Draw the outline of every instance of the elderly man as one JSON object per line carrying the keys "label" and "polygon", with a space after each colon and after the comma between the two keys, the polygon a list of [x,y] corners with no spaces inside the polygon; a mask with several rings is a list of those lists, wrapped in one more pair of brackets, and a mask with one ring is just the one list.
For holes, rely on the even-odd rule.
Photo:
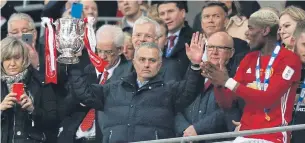
{"label": "elderly man", "polygon": [[121,28],[123,29],[127,27],[129,27],[133,28],[135,21],[142,16],[146,16],[146,12],[141,10],[140,5],[141,7],[142,1],[140,0],[133,1],[127,0],[117,0],[118,8],[122,13],[124,16],[121,22]]}
{"label": "elderly man", "polygon": [[[149,42],[147,43],[143,43],[137,46],[133,62],[136,71],[118,81],[113,82],[103,85],[89,85],[88,83],[82,76],[81,70],[77,69],[75,65],[70,66],[69,77],[72,82],[72,91],[75,97],[82,103],[89,107],[104,111],[103,137],[103,141],[108,143],[127,142],[150,140],[174,137],[174,116],[177,111],[180,111],[193,101],[196,97],[202,84],[202,80],[200,80],[200,72],[198,69],[201,58],[200,54],[194,52],[197,47],[189,48],[187,50],[187,54],[193,64],[190,68],[185,81],[177,82],[165,82],[160,74],[158,74],[162,64],[162,52],[158,46],[154,43]],[[203,50],[201,47],[199,50]]]}
{"label": "elderly man", "polygon": [[[134,47],[136,47],[145,42],[151,42],[158,43],[158,40],[161,34],[160,27],[160,26],[156,21],[151,19],[147,17],[142,16],[135,22],[133,30],[132,39],[132,43]],[[162,61],[163,65],[162,63],[160,71],[164,74],[164,79],[165,81],[174,80],[180,80],[184,77],[179,74],[180,67],[173,63],[175,62],[175,61],[171,59],[167,59],[163,58]],[[130,63],[125,66],[123,70],[126,72],[126,71],[130,71],[130,72],[134,71],[134,69],[132,63]],[[123,76],[119,75],[118,74],[117,79],[118,79]]]}
{"label": "elderly man", "polygon": [[[296,91],[301,75],[301,63],[299,57],[295,54],[288,50],[280,47],[280,43],[277,42],[277,34],[279,18],[273,11],[267,10],[260,10],[250,15],[248,26],[249,28],[246,34],[250,46],[254,51],[246,55],[244,59],[241,62],[234,78],[229,78],[226,69],[225,71],[224,61],[220,61],[220,67],[216,66],[209,62],[206,62],[202,67],[203,72],[202,74],[210,79],[214,85],[219,86],[223,94],[217,101],[228,108],[234,96],[238,96],[244,99],[246,103],[241,121],[240,130],[246,130],[285,126],[292,120],[292,113]],[[290,136],[288,132],[278,132],[276,133],[254,135],[242,137],[238,137],[234,142],[238,143],[243,142],[261,142],[265,143],[276,142],[288,142]]]}
{"label": "elderly man", "polygon": [[[295,107],[296,107],[294,113],[295,113],[293,119],[293,124],[304,124],[305,112],[305,102],[304,98],[305,94],[304,89],[305,91],[305,22],[299,22],[296,27],[296,29],[293,36],[295,40],[295,53],[300,57],[302,64],[302,72],[301,70],[302,75],[297,92]],[[301,131],[293,131],[292,134],[292,138],[291,142],[294,143],[301,143],[304,138],[304,135],[305,131],[303,130],[299,130]]]}
{"label": "elderly man", "polygon": [[[62,123],[62,131],[59,135],[58,140],[59,143],[74,142],[76,143],[81,141],[84,142],[93,142],[100,143],[102,139],[102,135],[100,129],[104,121],[103,120],[102,113],[98,112],[83,105],[78,101],[74,100],[71,95],[66,98],[66,116]],[[111,25],[104,25],[98,29],[96,35],[97,43],[97,47],[96,52],[100,58],[109,63],[105,68],[102,73],[99,71],[91,64],[86,67],[84,71],[87,82],[91,84],[104,84],[112,79],[113,75],[117,72],[118,67],[122,66],[126,61],[121,57],[123,47],[124,37],[123,32],[120,27]]]}
{"label": "elderly man", "polygon": [[[233,131],[235,127],[231,121],[234,120],[239,120],[241,116],[237,108],[233,108],[225,111],[220,108],[216,101],[218,97],[215,95],[219,94],[218,87],[210,83],[212,82],[208,80],[205,84],[195,101],[187,108],[183,112],[178,114],[176,118],[176,132],[178,136],[191,136],[221,132]],[[225,64],[227,64],[234,53],[234,49],[233,40],[231,36],[224,32],[216,32],[209,37],[208,42],[209,44],[206,46],[208,55],[208,60],[215,65],[219,65],[219,61],[225,61]],[[194,46],[194,43],[189,46]]]}
{"label": "elderly man", "polygon": [[21,38],[23,34],[30,34],[32,38],[32,41],[29,42],[32,44],[28,45],[28,47],[30,51],[30,60],[33,67],[38,69],[39,67],[39,58],[38,54],[36,50],[36,46],[37,32],[34,23],[33,19],[28,14],[22,13],[15,13],[10,16],[10,17],[7,24],[8,30],[8,36],[13,36]]}

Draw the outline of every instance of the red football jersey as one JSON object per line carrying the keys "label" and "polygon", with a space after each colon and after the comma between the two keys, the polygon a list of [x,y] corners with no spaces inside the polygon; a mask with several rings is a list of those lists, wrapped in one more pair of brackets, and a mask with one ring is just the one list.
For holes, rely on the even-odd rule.
{"label": "red football jersey", "polygon": [[[227,104],[233,100],[235,95],[243,98],[246,104],[244,110],[241,120],[241,126],[240,130],[247,130],[276,127],[286,125],[292,120],[292,114],[296,91],[301,75],[301,61],[297,55],[286,49],[282,48],[272,66],[269,86],[266,91],[255,89],[255,85],[256,78],[255,76],[257,59],[259,55],[259,51],[252,52],[246,55],[244,59],[242,60],[234,78],[240,84],[234,93],[228,89],[222,87],[221,91],[224,95],[223,98],[217,98],[219,103]],[[265,134],[246,136],[249,138],[263,139],[274,142],[284,142],[289,135],[285,132],[281,133]],[[261,56],[260,63],[260,74],[261,86],[264,81],[265,75],[265,70],[272,55],[267,56]],[[264,111],[265,108],[270,110],[267,114],[270,118],[269,122],[266,118],[266,115]]]}

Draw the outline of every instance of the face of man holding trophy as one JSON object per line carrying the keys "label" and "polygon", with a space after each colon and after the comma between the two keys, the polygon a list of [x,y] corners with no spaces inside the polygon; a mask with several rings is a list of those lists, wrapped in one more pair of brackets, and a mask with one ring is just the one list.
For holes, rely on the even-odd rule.
{"label": "face of man holding trophy", "polygon": [[141,43],[148,42],[152,42],[156,43],[159,37],[160,33],[160,28],[159,24],[155,21],[150,19],[147,17],[140,17],[135,23],[133,29],[132,42],[134,47],[136,47],[140,45]]}
{"label": "face of man holding trophy", "polygon": [[111,25],[104,25],[97,30],[96,35],[97,43],[96,52],[100,58],[104,59],[103,60],[108,62],[108,64],[105,68],[105,69],[109,69],[118,63],[121,53],[122,55],[122,50],[124,42],[124,36],[123,31],[119,27]]}

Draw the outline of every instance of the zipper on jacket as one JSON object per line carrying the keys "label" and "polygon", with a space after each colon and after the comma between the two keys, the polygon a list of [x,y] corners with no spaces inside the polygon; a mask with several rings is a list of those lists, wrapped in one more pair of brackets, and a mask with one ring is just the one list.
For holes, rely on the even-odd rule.
{"label": "zipper on jacket", "polygon": [[158,140],[159,139],[158,136],[158,132],[159,131],[155,130],[155,139]]}
{"label": "zipper on jacket", "polygon": [[110,133],[108,143],[110,143],[112,136],[112,130],[110,130]]}
{"label": "zipper on jacket", "polygon": [[15,143],[15,139],[16,127],[15,129],[16,123],[15,116],[17,115],[15,114],[16,108],[16,102],[14,105],[14,111],[13,115],[14,113],[13,127],[13,132],[12,143]]}

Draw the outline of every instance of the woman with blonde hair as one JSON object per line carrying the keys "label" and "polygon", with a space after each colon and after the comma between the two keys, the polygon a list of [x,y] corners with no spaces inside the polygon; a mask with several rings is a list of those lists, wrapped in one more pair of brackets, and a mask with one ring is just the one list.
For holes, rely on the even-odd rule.
{"label": "woman with blonde hair", "polygon": [[297,24],[298,23],[302,21],[305,21],[305,11],[302,9],[294,6],[290,6],[285,9],[285,10],[281,12],[280,16],[279,25],[279,34],[283,44],[285,45],[285,47],[293,51],[293,49],[294,39],[292,38]]}
{"label": "woman with blonde hair", "polygon": [[[7,37],[1,41],[1,101],[0,105],[1,113],[1,142],[6,143],[31,143],[46,142],[48,135],[46,132],[56,124],[57,113],[56,110],[56,100],[55,95],[50,85],[46,85],[42,82],[42,78],[38,72],[30,63],[29,50],[22,41],[14,37]],[[23,87],[19,88],[20,94],[17,95],[16,90],[13,90],[16,83],[23,84]]]}

